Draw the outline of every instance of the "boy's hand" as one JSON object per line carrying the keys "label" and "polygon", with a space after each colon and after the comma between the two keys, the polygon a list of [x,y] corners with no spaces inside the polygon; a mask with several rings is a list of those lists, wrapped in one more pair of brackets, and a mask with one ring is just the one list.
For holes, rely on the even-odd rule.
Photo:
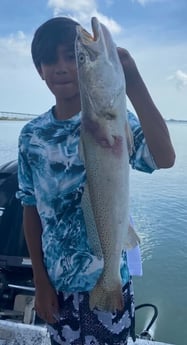
{"label": "boy's hand", "polygon": [[42,284],[40,287],[36,287],[35,298],[35,308],[36,312],[41,319],[48,323],[52,324],[58,322],[59,318],[59,310],[58,299],[57,294],[55,290],[51,285],[50,282],[45,283],[45,285]]}
{"label": "boy's hand", "polygon": [[125,75],[126,83],[126,91],[128,96],[131,96],[131,94],[133,91],[134,86],[137,86],[138,81],[142,80],[138,70],[138,69],[134,60],[130,54],[126,49],[118,47],[117,49],[118,53],[123,69]]}

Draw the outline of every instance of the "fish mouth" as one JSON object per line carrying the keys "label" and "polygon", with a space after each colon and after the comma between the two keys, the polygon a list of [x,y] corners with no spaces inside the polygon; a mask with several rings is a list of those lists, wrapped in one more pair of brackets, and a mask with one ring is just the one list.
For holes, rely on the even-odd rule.
{"label": "fish mouth", "polygon": [[93,40],[96,41],[99,39],[99,22],[97,18],[96,17],[92,17],[91,22],[93,34]]}
{"label": "fish mouth", "polygon": [[93,35],[92,35],[82,27],[80,26],[77,27],[77,33],[80,40],[81,38],[81,40],[84,45],[88,45],[93,42],[96,42],[99,38],[99,23],[97,18],[96,17],[92,17],[91,22],[92,27]]}

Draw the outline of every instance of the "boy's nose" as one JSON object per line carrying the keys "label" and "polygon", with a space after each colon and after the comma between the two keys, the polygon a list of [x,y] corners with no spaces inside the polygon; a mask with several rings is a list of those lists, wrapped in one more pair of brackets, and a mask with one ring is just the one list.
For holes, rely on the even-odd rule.
{"label": "boy's nose", "polygon": [[62,74],[67,73],[68,69],[67,63],[63,57],[59,57],[56,63],[56,74]]}

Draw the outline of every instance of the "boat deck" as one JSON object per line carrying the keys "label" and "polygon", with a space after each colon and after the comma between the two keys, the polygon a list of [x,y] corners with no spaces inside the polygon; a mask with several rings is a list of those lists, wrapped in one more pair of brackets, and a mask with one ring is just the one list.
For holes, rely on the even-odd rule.
{"label": "boat deck", "polygon": [[[0,345],[15,345],[19,344],[20,345],[51,345],[50,341],[49,336],[45,327],[33,325],[27,325],[22,323],[18,323],[9,321],[0,320]],[[129,338],[128,345],[175,345],[173,344],[169,344],[141,339],[137,339],[134,343],[131,338],[130,340]]]}
{"label": "boat deck", "polygon": [[136,342],[134,342],[130,339],[129,338],[128,345],[173,345],[175,344],[170,344],[161,342],[151,341],[143,339],[137,339]]}

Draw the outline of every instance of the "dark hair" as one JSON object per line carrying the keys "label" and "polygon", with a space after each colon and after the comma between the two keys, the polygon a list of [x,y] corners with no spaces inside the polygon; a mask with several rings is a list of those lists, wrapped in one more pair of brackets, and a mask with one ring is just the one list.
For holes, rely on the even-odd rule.
{"label": "dark hair", "polygon": [[50,64],[56,62],[57,56],[57,47],[61,44],[71,48],[69,49],[74,49],[74,43],[76,35],[76,27],[79,23],[67,17],[57,17],[49,20],[44,23],[36,30],[31,46],[31,52],[34,63],[37,69],[41,66],[41,63]]}

